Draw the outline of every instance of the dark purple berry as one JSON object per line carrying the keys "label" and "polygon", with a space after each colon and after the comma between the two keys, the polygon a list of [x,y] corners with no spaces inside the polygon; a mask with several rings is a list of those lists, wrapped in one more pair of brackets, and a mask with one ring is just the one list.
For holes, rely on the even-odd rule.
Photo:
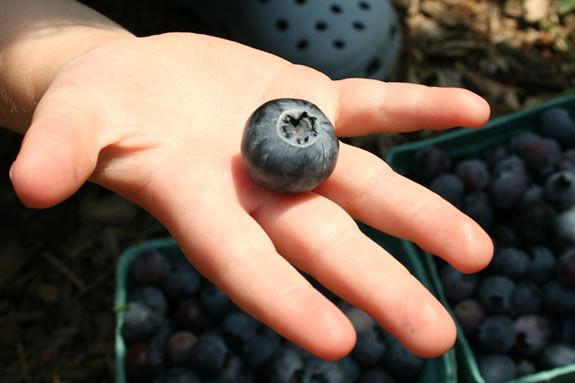
{"label": "dark purple berry", "polygon": [[558,261],[558,275],[561,280],[565,283],[570,286],[575,287],[575,247],[562,254]]}
{"label": "dark purple berry", "polygon": [[509,278],[516,279],[526,273],[529,265],[529,256],[523,251],[517,248],[511,247],[505,247],[499,249],[495,252],[489,267],[493,273],[509,277]]}
{"label": "dark purple berry", "polygon": [[233,311],[227,314],[224,319],[221,328],[222,334],[229,345],[234,349],[238,350],[251,338],[255,335],[259,328],[260,324],[256,319],[242,311],[238,310],[237,311]]}
{"label": "dark purple berry", "polygon": [[559,315],[571,315],[575,313],[575,288],[567,286],[556,280],[551,280],[544,284],[542,291],[543,293],[543,303],[545,308],[551,313]]}
{"label": "dark purple berry", "polygon": [[453,174],[447,173],[448,174],[443,174],[433,179],[429,185],[429,189],[436,193],[456,207],[460,206],[462,202],[464,193],[464,188],[463,184],[459,178]]}
{"label": "dark purple berry", "polygon": [[246,122],[241,144],[242,157],[253,179],[258,183],[273,190],[283,192],[305,192],[315,188],[332,173],[338,157],[339,143],[333,126],[325,114],[315,105],[305,100],[289,99],[276,99],[265,103],[256,109]]}
{"label": "dark purple berry", "polygon": [[545,348],[539,358],[539,365],[542,370],[548,370],[575,364],[575,347],[568,345],[560,343],[552,344]]}
{"label": "dark purple berry", "polygon": [[362,331],[357,334],[357,339],[355,347],[353,349],[351,354],[358,363],[365,367],[374,367],[382,361],[386,353],[387,346],[384,338],[379,331],[374,328]]}
{"label": "dark purple berry", "polygon": [[552,334],[555,340],[559,342],[563,342],[575,346],[575,316],[570,316],[563,318],[558,318],[553,321]]}
{"label": "dark purple berry", "polygon": [[547,178],[544,185],[544,197],[560,211],[566,210],[575,205],[575,173],[567,171],[559,171],[554,173]]}
{"label": "dark purple berry", "polygon": [[508,355],[492,354],[481,356],[478,361],[479,370],[486,383],[504,383],[516,377],[516,366],[512,359]]}
{"label": "dark purple berry", "polygon": [[465,195],[462,203],[461,210],[480,225],[483,229],[488,229],[493,221],[494,217],[494,213],[487,195],[482,192],[473,192]]}
{"label": "dark purple berry", "polygon": [[338,363],[346,378],[345,382],[355,382],[358,380],[363,369],[362,370],[361,366],[349,355],[339,360],[335,363]]}
{"label": "dark purple berry", "polygon": [[203,287],[199,295],[199,299],[205,310],[210,316],[217,319],[221,318],[236,308],[234,304],[222,290],[210,283]]}
{"label": "dark purple berry", "polygon": [[167,344],[173,332],[173,327],[170,320],[165,320],[160,327],[153,336],[148,342],[148,346],[157,350],[164,352]]}
{"label": "dark purple berry", "polygon": [[394,383],[397,381],[393,377],[386,372],[383,368],[376,368],[378,367],[364,370],[359,379],[358,383]]}
{"label": "dark purple berry", "polygon": [[154,377],[164,366],[164,358],[161,350],[154,349],[143,343],[137,343],[129,346],[126,351],[124,359],[124,365],[126,374],[129,379],[135,381],[146,381]]}
{"label": "dark purple berry", "polygon": [[564,171],[570,171],[571,173],[575,173],[575,149],[571,149],[564,151],[561,156],[558,167],[559,170]]}
{"label": "dark purple berry", "polygon": [[135,302],[140,303],[148,307],[157,313],[161,316],[163,316],[166,314],[168,305],[165,297],[163,293],[160,289],[151,286],[147,286],[136,290],[130,294],[129,302]]}
{"label": "dark purple berry", "polygon": [[300,346],[288,341],[288,342],[283,343],[282,347],[286,349],[289,349],[296,352],[299,355],[302,360],[307,359],[307,358],[312,356],[312,354],[308,351]]}
{"label": "dark purple berry", "polygon": [[386,371],[398,380],[411,381],[418,377],[424,365],[424,360],[409,351],[395,338],[387,334],[386,341],[387,348],[382,365]]}
{"label": "dark purple berry", "polygon": [[266,364],[280,347],[280,337],[275,333],[270,331],[268,332],[263,332],[256,335],[247,340],[241,351],[242,358],[245,364],[251,368],[259,368]]}
{"label": "dark purple berry", "polygon": [[465,274],[446,264],[441,268],[439,276],[446,296],[451,302],[458,302],[471,296],[475,292],[478,281],[478,274]]}
{"label": "dark purple berry", "polygon": [[133,302],[128,304],[125,312],[121,331],[123,339],[128,343],[132,343],[136,342],[145,341],[151,338],[161,326],[163,321],[163,317],[155,311],[142,303]]}
{"label": "dark purple berry", "polygon": [[486,164],[481,160],[475,158],[471,158],[460,162],[455,168],[455,173],[461,180],[468,191],[480,191],[488,186],[490,179],[490,174]]}
{"label": "dark purple berry", "polygon": [[180,331],[173,334],[169,339],[166,348],[166,352],[167,358],[171,365],[176,366],[183,366],[189,363],[192,350],[195,345],[197,338],[195,334],[185,331]]}
{"label": "dark purple berry", "polygon": [[198,370],[208,373],[217,373],[222,371],[230,355],[228,347],[222,337],[216,334],[202,334],[197,339],[190,353],[190,358],[189,358],[191,365]]}
{"label": "dark purple berry", "polygon": [[516,340],[516,332],[514,322],[509,317],[501,315],[489,316],[484,319],[478,330],[478,339],[482,347],[489,352],[500,353],[506,353],[512,349]]}
{"label": "dark purple berry", "polygon": [[475,332],[479,327],[485,317],[485,311],[481,305],[477,300],[473,299],[467,299],[457,303],[454,307],[454,314],[457,321],[465,333],[469,334]]}
{"label": "dark purple berry", "polygon": [[449,171],[451,166],[451,158],[447,151],[436,145],[430,145],[417,151],[414,155],[414,163],[413,168],[415,173],[413,177],[421,182],[427,183],[434,178]]}
{"label": "dark purple berry", "polygon": [[506,174],[513,174],[524,179],[526,182],[528,178],[528,172],[524,162],[521,158],[515,155],[511,155],[505,158],[494,164],[492,171],[492,177],[499,177]]}
{"label": "dark purple berry", "polygon": [[170,263],[164,254],[156,250],[150,250],[144,252],[131,263],[130,268],[130,273],[133,279],[141,284],[150,285],[160,285],[170,272]]}
{"label": "dark purple berry", "polygon": [[547,109],[542,113],[540,123],[540,130],[543,135],[555,139],[564,147],[575,147],[575,123],[573,118],[565,108],[557,107]]}
{"label": "dark purple berry", "polygon": [[340,367],[340,365],[334,362],[329,362],[315,357],[311,357],[305,360],[301,377],[299,382],[304,383],[347,383],[345,372]]}
{"label": "dark purple berry", "polygon": [[519,245],[520,239],[515,231],[510,225],[500,223],[493,226],[490,230],[490,235],[493,240],[498,247],[513,247]]}
{"label": "dark purple berry", "polygon": [[288,348],[280,348],[275,354],[270,362],[268,373],[268,382],[287,383],[291,383],[296,382],[303,369],[303,360],[297,352]]}
{"label": "dark purple berry", "polygon": [[209,383],[255,383],[255,377],[254,373],[252,369],[245,365],[243,360],[237,356],[234,355],[230,357],[221,373],[212,381]]}
{"label": "dark purple berry", "polygon": [[529,185],[523,197],[522,203],[520,204],[524,206],[533,203],[543,202],[543,187],[537,184],[532,184],[530,185]]}
{"label": "dark purple berry", "polygon": [[515,321],[516,340],[514,348],[517,353],[526,357],[532,357],[538,354],[547,346],[550,336],[550,330],[548,321],[543,317],[536,315],[519,316]]}
{"label": "dark purple berry", "polygon": [[480,153],[480,157],[487,165],[489,169],[493,169],[498,163],[504,160],[510,156],[510,154],[507,146],[502,144],[496,144],[490,146],[486,148]]}
{"label": "dark purple berry", "polygon": [[527,179],[522,175],[510,172],[508,172],[492,177],[488,191],[492,204],[499,209],[508,209],[519,204],[522,200],[527,188]]}
{"label": "dark purple berry", "polygon": [[374,328],[376,324],[375,320],[368,314],[364,311],[356,307],[352,306],[345,309],[344,313],[349,320],[352,324],[356,332],[360,332]]}
{"label": "dark purple berry", "polygon": [[556,262],[555,257],[549,248],[544,246],[535,246],[529,251],[530,259],[530,264],[524,277],[539,284],[548,281],[551,277],[555,269]]}
{"label": "dark purple berry", "polygon": [[533,132],[524,132],[514,137],[511,141],[510,147],[513,152],[522,158],[527,168],[539,176],[544,176],[550,174],[559,161],[561,150],[557,142],[548,138],[544,138]]}
{"label": "dark purple berry", "polygon": [[512,152],[525,160],[522,155],[524,153],[529,153],[532,149],[542,138],[539,134],[529,131],[521,132],[512,137],[509,144],[509,147]]}
{"label": "dark purple berry", "polygon": [[516,285],[512,280],[506,277],[494,275],[495,276],[489,276],[485,278],[479,283],[478,292],[479,300],[486,312],[491,313],[509,313],[511,308],[511,301]]}
{"label": "dark purple berry", "polygon": [[165,295],[170,302],[177,302],[185,298],[192,296],[198,292],[201,286],[202,279],[199,273],[193,269],[183,268],[174,271],[167,276],[162,285],[162,289]]}
{"label": "dark purple berry", "polygon": [[528,281],[521,281],[517,283],[511,298],[511,313],[514,315],[534,314],[540,311],[542,306],[542,297],[540,288],[534,282]]}
{"label": "dark purple berry", "polygon": [[526,204],[522,204],[517,207],[512,214],[513,226],[515,230],[524,241],[541,244],[548,242],[550,236],[550,232],[557,216],[555,210],[549,205],[542,201],[535,201]]}
{"label": "dark purple berry", "polygon": [[197,333],[199,333],[207,328],[210,322],[209,318],[203,307],[196,298],[192,297],[181,300],[177,306],[174,315],[174,322],[177,329],[184,330],[188,330]]}
{"label": "dark purple berry", "polygon": [[553,226],[555,237],[555,241],[557,245],[561,248],[565,249],[575,246],[575,206],[565,211],[564,211],[557,216]]}

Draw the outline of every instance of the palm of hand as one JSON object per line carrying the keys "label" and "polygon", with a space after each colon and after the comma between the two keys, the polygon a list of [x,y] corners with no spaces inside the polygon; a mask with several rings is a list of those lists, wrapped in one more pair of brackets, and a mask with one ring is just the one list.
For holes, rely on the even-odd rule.
{"label": "palm of hand", "polygon": [[379,158],[359,149],[343,144],[335,171],[329,179],[312,192],[286,196],[263,189],[250,179],[238,153],[244,123],[255,108],[271,98],[290,97],[307,99],[319,106],[334,122],[340,137],[378,132],[483,125],[489,110],[481,99],[466,91],[353,79],[334,82],[308,68],[293,65],[270,55],[222,40],[187,33],[117,41],[101,45],[68,63],[60,70],[40,102],[11,173],[14,186],[23,202],[34,207],[52,206],[73,193],[87,178],[128,198],[149,211],[167,227],[195,267],[225,291],[241,307],[294,342],[329,360],[343,356],[353,347],[355,335],[351,324],[334,305],[321,296],[294,268],[303,270],[352,304],[362,308],[413,351],[428,356],[443,352],[454,343],[455,329],[446,311],[398,262],[357,230],[353,217],[390,234],[408,238],[465,271],[477,271],[489,261],[492,243],[476,224],[434,194],[392,172]]}

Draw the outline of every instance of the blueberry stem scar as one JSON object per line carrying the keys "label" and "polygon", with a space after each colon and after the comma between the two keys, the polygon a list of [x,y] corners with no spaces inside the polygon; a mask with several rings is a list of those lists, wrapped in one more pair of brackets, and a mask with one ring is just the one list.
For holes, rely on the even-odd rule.
{"label": "blueberry stem scar", "polygon": [[316,124],[316,118],[312,116],[309,116],[307,112],[303,112],[293,109],[282,112],[277,121],[278,135],[285,141],[291,145],[301,147],[305,147],[313,144],[318,134]]}

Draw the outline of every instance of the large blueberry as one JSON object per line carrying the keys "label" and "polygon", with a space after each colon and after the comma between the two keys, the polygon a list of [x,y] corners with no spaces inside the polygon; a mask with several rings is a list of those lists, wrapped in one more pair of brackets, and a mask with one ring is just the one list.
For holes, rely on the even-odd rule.
{"label": "large blueberry", "polygon": [[268,382],[287,383],[296,382],[299,375],[300,377],[304,367],[304,362],[298,353],[290,348],[284,348],[277,350],[269,364],[268,371]]}
{"label": "large blueberry", "polygon": [[358,332],[356,345],[352,351],[352,355],[358,363],[365,367],[373,367],[380,363],[383,359],[387,348],[384,337],[381,334],[377,329],[373,328]]}
{"label": "large blueberry", "polygon": [[521,316],[515,320],[516,341],[514,347],[515,351],[523,356],[529,357],[533,357],[540,353],[547,345],[550,337],[550,330],[548,320],[544,317],[536,315],[528,315],[524,316]]}
{"label": "large blueberry", "polygon": [[486,354],[488,355],[481,356],[478,361],[478,366],[483,379],[488,383],[501,383],[506,382],[512,379],[516,376],[516,367],[514,361],[509,356],[501,354]]}
{"label": "large blueberry", "polygon": [[180,331],[171,335],[168,341],[165,349],[168,361],[174,366],[183,366],[188,363],[193,349],[197,341],[197,336],[190,332],[184,331]]}
{"label": "large blueberry", "polygon": [[508,313],[510,310],[513,293],[516,287],[515,283],[511,279],[504,276],[497,275],[493,275],[485,278],[479,283],[478,290],[479,301],[488,313]]}
{"label": "large blueberry", "polygon": [[529,266],[529,257],[527,253],[515,247],[504,247],[499,249],[495,252],[492,260],[489,266],[490,270],[496,274],[515,279],[525,274]]}
{"label": "large blueberry", "polygon": [[558,343],[554,343],[556,344],[549,345],[542,353],[539,358],[540,369],[547,370],[574,364],[575,362],[575,347],[566,344]]}
{"label": "large blueberry", "polygon": [[458,303],[454,307],[454,314],[459,324],[465,333],[470,334],[476,331],[485,317],[485,311],[481,305],[477,300],[471,298],[462,301]]}
{"label": "large blueberry", "polygon": [[447,299],[454,303],[458,302],[471,296],[475,292],[479,279],[478,274],[465,274],[459,271],[450,265],[445,264],[440,270],[439,276]]}
{"label": "large blueberry", "polygon": [[511,350],[515,344],[517,333],[514,323],[509,317],[502,315],[498,315],[494,316],[489,316],[480,324],[478,331],[478,341],[485,350],[497,353],[505,353]]}
{"label": "large blueberry", "polygon": [[436,177],[449,171],[451,167],[451,158],[448,152],[443,148],[436,145],[429,145],[415,152],[414,157],[413,171],[415,179],[423,183],[427,183]]}
{"label": "large blueberry", "polygon": [[530,252],[530,263],[525,276],[528,279],[537,283],[543,283],[547,281],[552,277],[556,264],[556,260],[553,252],[548,247],[542,246],[534,246]]}
{"label": "large blueberry", "polygon": [[540,129],[543,134],[556,140],[565,147],[571,147],[575,146],[575,121],[572,117],[567,109],[558,107],[549,108],[542,113],[540,123]]}
{"label": "large blueberry", "polygon": [[133,261],[130,266],[130,273],[134,280],[142,284],[153,285],[159,285],[168,276],[171,267],[169,261],[166,256],[157,250],[149,250],[142,253],[143,254]]}
{"label": "large blueberry", "polygon": [[280,192],[304,192],[315,188],[332,173],[338,157],[339,143],[333,126],[329,120],[317,106],[305,100],[284,98],[268,101],[255,110],[246,123],[241,144],[241,152],[252,178],[261,185]]}
{"label": "large blueberry", "polygon": [[575,204],[575,173],[568,171],[560,171],[555,173],[554,173],[546,179],[544,186],[544,197],[551,203],[561,211],[568,209]]}
{"label": "large blueberry", "polygon": [[425,363],[424,359],[417,356],[408,350],[395,338],[388,334],[387,333],[386,342],[387,348],[383,362],[382,367],[394,377],[402,381],[415,381],[423,368]]}
{"label": "large blueberry", "polygon": [[162,315],[142,303],[136,302],[130,302],[127,306],[122,325],[121,332],[124,339],[127,343],[133,343],[150,339],[162,325],[163,319]]}
{"label": "large blueberry", "polygon": [[572,248],[561,255],[558,261],[558,275],[561,280],[568,285],[575,287],[575,248]]}
{"label": "large blueberry", "polygon": [[311,357],[305,360],[300,382],[303,383],[347,383],[345,372],[338,363],[328,361],[314,357]]}
{"label": "large blueberry", "polygon": [[131,345],[127,348],[124,360],[124,365],[127,377],[132,381],[147,381],[152,378],[164,368],[164,357],[162,351],[150,347],[144,343],[136,343]]}
{"label": "large blueberry", "polygon": [[224,339],[217,334],[212,334],[206,333],[199,336],[189,354],[190,365],[201,371],[208,373],[217,373],[222,371],[230,355],[228,347]]}
{"label": "large blueberry", "polygon": [[136,290],[130,294],[129,302],[136,302],[144,305],[148,307],[162,316],[166,314],[168,306],[166,299],[162,291],[155,287],[150,286],[146,286]]}

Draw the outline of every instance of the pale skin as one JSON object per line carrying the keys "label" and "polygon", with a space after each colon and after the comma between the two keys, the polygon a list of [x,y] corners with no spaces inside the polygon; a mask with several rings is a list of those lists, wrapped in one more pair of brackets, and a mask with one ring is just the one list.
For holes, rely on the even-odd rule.
{"label": "pale skin", "polygon": [[487,102],[471,91],[360,79],[333,81],[315,70],[290,63],[272,55],[225,40],[194,34],[168,34],[137,38],[95,12],[70,0],[0,0],[0,124],[23,134],[23,144],[11,170],[11,181],[22,203],[31,208],[50,208],[75,193],[86,181],[97,183],[127,198],[150,212],[170,231],[192,264],[245,310],[292,341],[323,358],[333,360],[345,356],[355,344],[355,331],[342,312],[309,284],[295,269],[306,271],[343,298],[366,311],[413,352],[431,358],[451,348],[457,335],[452,319],[438,301],[388,253],[359,231],[354,218],[394,236],[411,240],[465,272],[477,272],[489,263],[493,252],[491,240],[479,226],[437,195],[392,171],[381,158],[355,147],[342,144],[335,172],[314,191],[296,195],[279,194],[265,189],[252,182],[238,154],[243,126],[252,111],[267,100],[282,97],[304,98],[318,105],[334,123],[340,137],[465,126],[478,129],[488,120],[490,111]]}

